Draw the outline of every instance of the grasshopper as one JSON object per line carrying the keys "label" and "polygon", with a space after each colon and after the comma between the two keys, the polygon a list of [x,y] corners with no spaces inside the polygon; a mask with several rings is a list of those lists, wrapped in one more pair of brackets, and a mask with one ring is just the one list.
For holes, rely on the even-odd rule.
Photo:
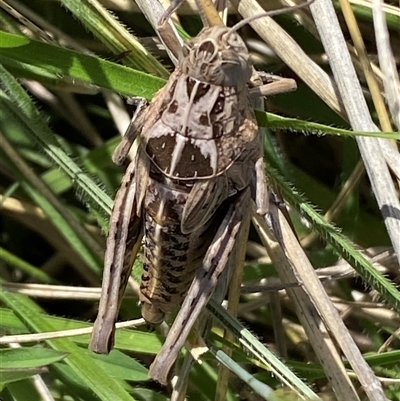
{"label": "grasshopper", "polygon": [[[282,82],[275,82],[260,86],[251,83],[253,71],[248,50],[237,32],[239,25],[232,28],[218,25],[204,28],[197,36],[187,41],[182,48],[178,66],[166,84],[155,96],[149,105],[142,102],[138,107],[125,136],[113,155],[113,161],[120,165],[126,158],[129,150],[137,136],[141,139],[134,160],[129,164],[115,199],[106,248],[102,289],[98,315],[94,325],[90,347],[95,352],[108,353],[114,345],[115,322],[134,259],[144,236],[144,269],[140,290],[140,299],[143,317],[149,324],[161,324],[167,315],[180,309],[163,348],[150,369],[150,376],[165,385],[167,375],[196,319],[214,291],[217,281],[235,250],[238,234],[254,200],[259,215],[266,216],[268,209],[266,177],[264,173],[262,137],[259,132],[253,108],[254,99],[269,93],[282,92]],[[284,90],[295,89],[294,80],[287,80]],[[267,14],[271,15],[288,11],[284,9]]]}

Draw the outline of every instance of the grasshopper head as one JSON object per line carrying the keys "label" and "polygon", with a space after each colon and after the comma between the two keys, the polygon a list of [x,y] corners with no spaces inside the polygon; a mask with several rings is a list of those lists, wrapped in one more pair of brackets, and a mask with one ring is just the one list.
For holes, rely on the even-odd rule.
{"label": "grasshopper head", "polygon": [[251,77],[252,68],[248,51],[243,41],[237,32],[232,32],[230,28],[223,26],[213,26],[215,27],[204,28],[199,35],[185,43],[182,52],[179,63],[180,69],[186,74],[201,81],[216,85],[225,86],[234,86],[240,89],[244,87]]}

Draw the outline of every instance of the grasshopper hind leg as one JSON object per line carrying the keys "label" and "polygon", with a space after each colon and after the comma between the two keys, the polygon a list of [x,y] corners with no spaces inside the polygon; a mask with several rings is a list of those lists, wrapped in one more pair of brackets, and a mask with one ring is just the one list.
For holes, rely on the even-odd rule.
{"label": "grasshopper hind leg", "polygon": [[134,160],[129,166],[123,178],[121,186],[116,196],[110,222],[110,230],[108,234],[104,265],[102,288],[98,314],[94,326],[89,346],[92,351],[99,353],[109,353],[114,344],[115,323],[121,302],[132,268],[132,263],[140,246],[142,233],[142,219],[137,210],[135,172],[136,164]]}
{"label": "grasshopper hind leg", "polygon": [[180,310],[171,328],[167,338],[162,348],[150,368],[149,376],[162,384],[166,384],[168,379],[168,374],[176,359],[193,325],[210,298],[215,289],[217,282],[228,263],[231,255],[235,248],[235,243],[241,231],[242,222],[248,221],[248,215],[250,212],[251,196],[250,189],[246,188],[234,199],[216,233],[212,244],[209,248],[203,260],[203,264],[202,268],[198,270]]}

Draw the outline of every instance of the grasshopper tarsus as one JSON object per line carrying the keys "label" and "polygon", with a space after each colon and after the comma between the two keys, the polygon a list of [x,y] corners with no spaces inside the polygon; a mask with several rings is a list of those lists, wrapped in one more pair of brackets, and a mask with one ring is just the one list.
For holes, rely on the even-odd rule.
{"label": "grasshopper tarsus", "polygon": [[160,19],[157,25],[159,26],[157,27],[162,29],[170,18],[173,13],[176,12],[179,7],[183,4],[185,0],[172,0],[171,3],[168,8],[164,13]]}

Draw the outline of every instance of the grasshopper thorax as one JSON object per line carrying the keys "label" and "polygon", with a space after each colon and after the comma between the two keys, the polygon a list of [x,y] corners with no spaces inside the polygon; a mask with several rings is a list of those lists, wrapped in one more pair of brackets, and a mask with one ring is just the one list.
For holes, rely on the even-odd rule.
{"label": "grasshopper thorax", "polygon": [[233,32],[230,28],[223,26],[206,27],[194,38],[186,42],[182,49],[179,65],[182,72],[197,80],[220,86],[231,87],[236,87],[240,90],[244,87],[251,77],[252,69],[249,53],[243,41],[237,32]]}

